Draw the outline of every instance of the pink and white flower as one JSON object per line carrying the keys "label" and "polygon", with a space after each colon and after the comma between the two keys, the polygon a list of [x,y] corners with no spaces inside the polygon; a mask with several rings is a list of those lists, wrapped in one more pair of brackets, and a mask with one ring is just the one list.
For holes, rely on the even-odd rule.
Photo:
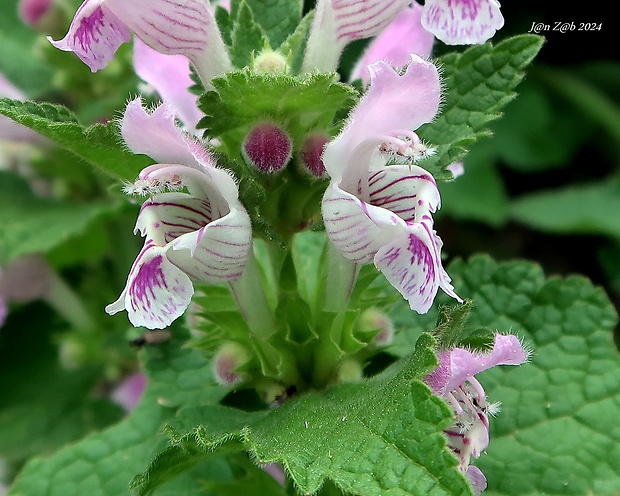
{"label": "pink and white flower", "polygon": [[448,45],[465,44],[477,44],[484,43],[503,27],[504,19],[500,10],[500,3],[496,0],[426,0],[422,16],[422,24],[426,30],[432,33],[439,39]]}
{"label": "pink and white flower", "polygon": [[456,454],[460,461],[459,468],[467,477],[478,496],[486,487],[486,478],[478,468],[470,465],[471,457],[477,458],[489,445],[489,417],[499,412],[499,403],[489,403],[482,385],[474,376],[483,371],[498,365],[520,365],[528,360],[529,354],[516,336],[496,334],[493,348],[486,352],[478,352],[460,348],[438,352],[439,366],[424,378],[424,382],[432,389],[433,393],[444,398],[454,411],[455,419],[453,425],[445,431],[450,449]]}
{"label": "pink and white flower", "polygon": [[[370,66],[370,87],[353,111],[341,134],[326,146],[323,160],[331,181],[323,198],[322,211],[327,233],[331,241],[344,257],[357,263],[373,263],[408,301],[410,307],[420,313],[426,313],[432,304],[439,287],[460,302],[441,263],[441,241],[433,229],[432,214],[440,207],[440,197],[436,182],[430,173],[412,163],[432,152],[412,130],[432,120],[438,111],[441,95],[441,86],[437,67],[414,54],[402,76],[385,62],[380,61]],[[400,161],[408,165],[385,165],[392,160]]]}
{"label": "pink and white flower", "polygon": [[126,187],[128,193],[153,195],[142,205],[137,221],[135,230],[145,237],[145,245],[131,268],[126,287],[117,301],[107,306],[106,310],[110,315],[126,309],[132,325],[156,329],[164,328],[184,313],[194,292],[192,280],[213,283],[227,282],[240,277],[246,264],[252,245],[251,220],[239,200],[237,186],[232,176],[226,171],[216,167],[213,159],[200,142],[183,133],[174,123],[174,111],[163,104],[150,113],[144,109],[140,100],[136,99],[129,103],[122,120],[121,131],[127,145],[134,153],[147,154],[159,162],[144,169],[136,182]]}
{"label": "pink and white flower", "polygon": [[303,64],[303,70],[309,72],[316,70],[323,72],[329,72],[337,69],[341,54],[347,44],[355,40],[372,37],[383,31],[402,10],[406,8],[411,0],[318,0],[314,18],[311,28]]}
{"label": "pink and white flower", "polygon": [[73,52],[95,72],[105,67],[121,44],[130,41],[132,32],[151,48],[161,53],[170,55],[177,54],[185,55],[195,67],[198,74],[206,84],[216,75],[222,74],[231,69],[231,63],[215,19],[209,0],[85,0],[77,11],[67,34],[63,39],[55,41],[48,37],[49,41],[59,49]]}

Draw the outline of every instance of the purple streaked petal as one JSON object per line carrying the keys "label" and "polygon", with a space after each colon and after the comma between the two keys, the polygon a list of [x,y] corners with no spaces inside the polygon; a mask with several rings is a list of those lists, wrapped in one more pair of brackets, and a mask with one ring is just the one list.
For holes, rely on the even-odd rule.
{"label": "purple streaked petal", "polygon": [[342,51],[347,44],[355,40],[366,38],[377,35],[407,6],[410,0],[319,0],[310,33],[303,67],[305,71],[318,70],[322,72],[336,71]]}
{"label": "purple streaked petal", "polygon": [[479,468],[470,465],[467,470],[466,476],[472,486],[475,495],[480,496],[483,491],[487,488],[487,479]]}
{"label": "purple streaked petal", "polygon": [[423,223],[409,223],[406,235],[399,236],[378,250],[374,258],[375,266],[384,274],[387,279],[403,296],[409,303],[411,309],[421,314],[428,312],[433,303],[439,287],[440,260],[436,259],[436,252],[432,235]]}
{"label": "purple streaked petal", "polygon": [[443,395],[453,390],[478,373],[498,365],[519,365],[525,362],[529,355],[517,337],[513,335],[504,335],[497,333],[494,342],[493,349],[486,352],[473,352],[465,349],[457,348],[450,351],[438,352],[439,366],[424,378],[424,382],[438,395]]}
{"label": "purple streaked petal", "polygon": [[140,232],[142,236],[146,236],[147,240],[152,240],[157,246],[162,246],[173,241],[182,235],[200,230],[212,220],[211,206],[207,200],[193,197],[185,193],[165,193],[154,196],[142,205],[137,221],[135,230]]}
{"label": "purple streaked petal", "polygon": [[176,319],[181,316],[189,305],[194,292],[193,286],[188,276],[165,257],[166,248],[155,246],[147,242],[134,263],[130,272],[126,286],[118,300],[105,308],[106,312],[111,315],[126,309],[130,322],[136,327],[146,327],[150,329],[162,329],[168,326]]}
{"label": "purple streaked petal", "polygon": [[135,37],[134,41],[133,62],[134,68],[138,76],[155,89],[163,101],[167,103],[189,131],[194,132],[197,123],[204,116],[197,106],[197,97],[188,90],[194,84],[190,77],[191,72],[189,60],[184,55],[164,55],[151,48],[139,39]]}
{"label": "purple streaked petal", "polygon": [[171,243],[171,248],[167,253],[168,259],[187,274],[198,280],[209,283],[218,283],[239,278],[246,264],[252,248],[252,236],[251,221],[245,210],[235,209],[225,216],[208,224],[200,230],[182,235]]}
{"label": "purple streaked petal", "polygon": [[504,20],[500,10],[500,4],[495,0],[426,0],[422,17],[422,25],[444,43],[452,45],[463,44],[476,44],[483,43],[494,36],[495,32],[503,26]]}
{"label": "purple streaked petal", "polygon": [[371,171],[369,178],[369,192],[371,204],[391,211],[406,221],[421,221],[423,216],[429,212],[434,213],[440,205],[440,195],[435,181],[432,175],[418,166],[391,166]]}
{"label": "purple streaked petal", "polygon": [[360,263],[367,263],[371,261],[378,250],[395,236],[404,233],[406,225],[404,221],[388,210],[370,205],[349,193],[332,184],[327,189],[322,201],[322,211],[325,227],[330,240],[345,258]]}
{"label": "purple streaked petal", "polygon": [[77,11],[66,36],[62,39],[57,41],[47,38],[55,47],[64,51],[72,51],[94,72],[104,68],[113,57],[120,45],[131,40],[131,33],[125,23],[107,8],[105,0],[86,0]]}
{"label": "purple streaked petal", "polygon": [[215,76],[223,74],[232,69],[228,54],[215,20],[212,8],[208,0],[105,0],[107,8],[121,18],[134,33],[148,45],[159,52],[168,55],[182,54],[192,62],[205,85]]}
{"label": "purple streaked petal", "polygon": [[353,80],[359,78],[363,79],[365,83],[369,82],[369,74],[367,67],[376,61],[383,60],[393,67],[403,67],[409,62],[411,52],[426,59],[430,56],[435,39],[433,34],[422,27],[421,20],[423,7],[414,1],[411,5],[403,10],[370,44],[353,70],[350,79]]}

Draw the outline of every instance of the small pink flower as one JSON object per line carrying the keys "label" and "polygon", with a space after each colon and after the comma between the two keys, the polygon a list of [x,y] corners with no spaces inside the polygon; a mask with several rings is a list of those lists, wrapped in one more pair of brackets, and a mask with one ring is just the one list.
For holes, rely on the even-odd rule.
{"label": "small pink flower", "polygon": [[527,361],[529,354],[516,336],[496,334],[492,350],[485,352],[478,352],[460,348],[438,352],[439,366],[424,378],[424,382],[438,395],[444,398],[454,411],[455,420],[452,426],[445,431],[448,441],[448,445],[460,460],[459,468],[469,479],[477,496],[486,488],[486,479],[480,470],[470,465],[471,457],[477,458],[489,445],[489,416],[499,412],[499,404],[488,403],[484,389],[474,375],[498,365],[519,365]]}
{"label": "small pink flower", "polygon": [[503,28],[504,20],[500,10],[500,3],[496,0],[426,0],[422,17],[422,25],[439,39],[448,45],[467,44],[480,44],[493,37],[497,30]]}

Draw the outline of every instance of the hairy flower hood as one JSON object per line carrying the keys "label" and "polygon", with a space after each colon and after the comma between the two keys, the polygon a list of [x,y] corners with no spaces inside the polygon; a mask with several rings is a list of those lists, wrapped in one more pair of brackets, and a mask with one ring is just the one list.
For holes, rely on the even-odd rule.
{"label": "hairy flower hood", "polygon": [[128,147],[134,152],[148,155],[160,162],[144,169],[135,183],[126,188],[128,192],[152,196],[142,204],[135,228],[145,239],[145,245],[132,266],[125,289],[117,301],[105,308],[110,315],[125,309],[133,325],[154,329],[166,327],[186,310],[193,294],[192,280],[215,283],[233,280],[241,276],[251,249],[252,235],[250,218],[239,200],[237,186],[232,176],[226,171],[216,167],[212,158],[200,142],[186,135],[174,124],[174,112],[163,104],[150,113],[143,108],[140,100],[133,100],[127,107],[121,124],[122,134]]}

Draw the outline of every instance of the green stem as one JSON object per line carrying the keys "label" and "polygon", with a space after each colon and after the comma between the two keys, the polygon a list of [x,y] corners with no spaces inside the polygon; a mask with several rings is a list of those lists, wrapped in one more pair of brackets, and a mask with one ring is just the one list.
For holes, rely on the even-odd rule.
{"label": "green stem", "polygon": [[231,291],[236,301],[239,310],[251,331],[257,338],[266,339],[270,337],[276,330],[276,326],[274,317],[267,300],[263,286],[263,282],[259,268],[253,253],[252,253],[245,268],[240,278],[229,283]]}
{"label": "green stem", "polygon": [[346,310],[350,297],[355,286],[355,282],[359,271],[359,265],[343,257],[328,239],[327,244],[327,260],[325,286],[323,297],[323,311],[336,312]]}
{"label": "green stem", "polygon": [[51,287],[47,294],[43,299],[57,312],[69,322],[76,330],[83,331],[90,331],[96,328],[95,322],[71,287],[64,282],[57,274],[53,273],[50,275],[51,281]]}

